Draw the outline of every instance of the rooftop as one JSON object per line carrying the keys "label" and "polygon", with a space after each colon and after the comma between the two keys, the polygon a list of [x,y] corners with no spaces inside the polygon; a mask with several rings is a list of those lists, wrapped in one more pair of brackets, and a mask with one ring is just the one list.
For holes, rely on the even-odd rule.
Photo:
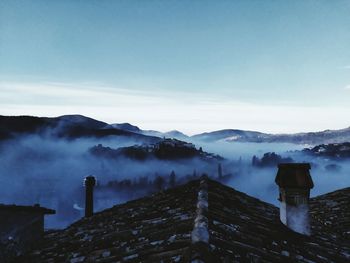
{"label": "rooftop", "polygon": [[280,222],[278,208],[207,178],[203,178],[178,187],[107,209],[89,218],[83,218],[64,230],[47,232],[43,241],[31,252],[18,260],[18,262],[41,262],[68,262],[72,263],[85,262],[161,262],[190,262],[193,258],[201,259],[206,262],[345,262],[350,260],[350,227],[349,222],[350,188],[345,189],[311,199],[312,236],[304,236],[291,231]]}
{"label": "rooftop", "polygon": [[45,214],[54,214],[57,212],[54,210],[50,209],[43,207],[42,207],[38,204],[31,206],[13,205],[15,204],[8,205],[4,204],[0,204],[0,211],[7,211],[26,212],[33,212]]}

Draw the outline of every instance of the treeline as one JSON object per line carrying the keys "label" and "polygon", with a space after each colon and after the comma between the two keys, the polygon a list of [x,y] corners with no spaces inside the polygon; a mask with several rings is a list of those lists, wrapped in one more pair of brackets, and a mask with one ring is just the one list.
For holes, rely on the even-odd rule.
{"label": "treeline", "polygon": [[[147,176],[142,176],[137,178],[131,179],[113,180],[104,185],[97,185],[97,189],[104,190],[102,189],[106,188],[117,191],[120,193],[134,193],[139,196],[138,192],[142,194],[147,194],[169,189],[188,182],[194,180],[199,179],[203,173],[198,173],[194,169],[192,174],[182,175],[178,176],[174,170],[168,174],[162,175],[155,173],[153,177]],[[232,176],[231,172],[224,175],[222,165],[219,163],[217,167],[217,174],[209,175],[210,178],[223,182],[228,181]]]}
{"label": "treeline", "polygon": [[176,186],[187,182],[188,181],[199,179],[200,175],[194,170],[192,174],[180,177],[176,175],[175,171],[171,171],[168,175],[160,175],[157,173],[151,178],[147,176],[143,176],[138,178],[117,180],[110,181],[105,185],[97,186],[101,188],[106,187],[116,190],[129,192],[132,191],[155,192],[175,187]]}
{"label": "treeline", "polygon": [[291,163],[295,161],[292,158],[288,157],[284,158],[274,152],[267,152],[269,153],[265,153],[262,158],[258,158],[258,157],[254,155],[252,158],[252,166],[257,167],[269,167],[276,166],[280,163]]}

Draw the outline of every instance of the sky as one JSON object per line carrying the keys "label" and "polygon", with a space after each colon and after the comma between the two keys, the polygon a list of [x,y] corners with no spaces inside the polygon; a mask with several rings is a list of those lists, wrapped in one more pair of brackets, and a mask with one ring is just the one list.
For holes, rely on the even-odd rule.
{"label": "sky", "polygon": [[191,134],[228,128],[246,129],[274,133],[288,133],[350,127],[350,1],[300,1],[219,1],[157,1],[65,0],[55,1],[33,0],[1,0],[0,5],[0,115],[13,115],[60,116],[66,114],[81,114],[111,123],[129,122],[145,129],[167,131],[176,129]]}

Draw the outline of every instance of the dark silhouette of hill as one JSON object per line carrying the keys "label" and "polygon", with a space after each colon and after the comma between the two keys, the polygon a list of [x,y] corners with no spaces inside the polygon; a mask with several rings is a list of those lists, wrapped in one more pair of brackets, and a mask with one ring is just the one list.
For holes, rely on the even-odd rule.
{"label": "dark silhouette of hill", "polygon": [[19,136],[36,134],[34,135],[43,135],[70,139],[74,139],[84,137],[94,137],[98,138],[110,136],[124,136],[142,140],[146,142],[154,142],[159,140],[159,138],[153,136],[149,136],[121,129],[113,128],[104,128],[109,124],[97,120],[80,115],[66,115],[58,117],[52,118],[45,117],[23,116],[0,116],[0,140],[15,138]]}
{"label": "dark silhouette of hill", "polygon": [[314,147],[309,149],[307,148],[303,150],[303,152],[313,156],[320,156],[334,158],[350,158],[350,142],[346,142],[344,143],[326,144],[318,145]]}
{"label": "dark silhouette of hill", "polygon": [[0,140],[8,139],[20,134],[38,134],[49,133],[61,137],[75,138],[80,137],[102,137],[114,135],[117,136],[135,136],[141,138],[154,137],[168,137],[183,140],[189,140],[209,142],[225,141],[228,142],[281,143],[308,144],[313,145],[339,143],[350,141],[350,127],[338,130],[328,130],[317,132],[312,132],[289,134],[271,134],[254,131],[250,131],[235,129],[228,129],[198,134],[190,137],[180,132],[175,130],[167,132],[162,132],[150,130],[143,130],[129,123],[114,124],[110,124],[80,115],[65,115],[56,118],[25,116],[0,116]]}
{"label": "dark silhouette of hill", "polygon": [[328,130],[317,132],[312,132],[289,134],[270,134],[253,131],[249,131],[230,129],[222,130],[206,133],[204,133],[192,136],[193,139],[201,141],[212,142],[220,141],[235,142],[251,142],[260,143],[264,142],[273,143],[271,142],[282,143],[309,144],[315,145],[325,143],[339,143],[343,142],[350,141],[350,127],[345,129],[335,130]]}

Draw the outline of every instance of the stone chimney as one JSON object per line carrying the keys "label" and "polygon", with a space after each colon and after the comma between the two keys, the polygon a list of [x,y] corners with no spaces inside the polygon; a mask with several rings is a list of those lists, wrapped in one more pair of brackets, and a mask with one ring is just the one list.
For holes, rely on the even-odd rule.
{"label": "stone chimney", "polygon": [[87,176],[84,180],[84,185],[86,189],[86,193],[85,208],[85,217],[91,217],[93,214],[93,189],[96,184],[96,180],[94,176]]}
{"label": "stone chimney", "polygon": [[278,171],[275,180],[276,183],[279,187],[280,215],[280,221],[292,230],[301,234],[310,235],[309,206],[310,189],[314,186],[309,170],[312,168],[309,163],[283,163],[278,165]]}

